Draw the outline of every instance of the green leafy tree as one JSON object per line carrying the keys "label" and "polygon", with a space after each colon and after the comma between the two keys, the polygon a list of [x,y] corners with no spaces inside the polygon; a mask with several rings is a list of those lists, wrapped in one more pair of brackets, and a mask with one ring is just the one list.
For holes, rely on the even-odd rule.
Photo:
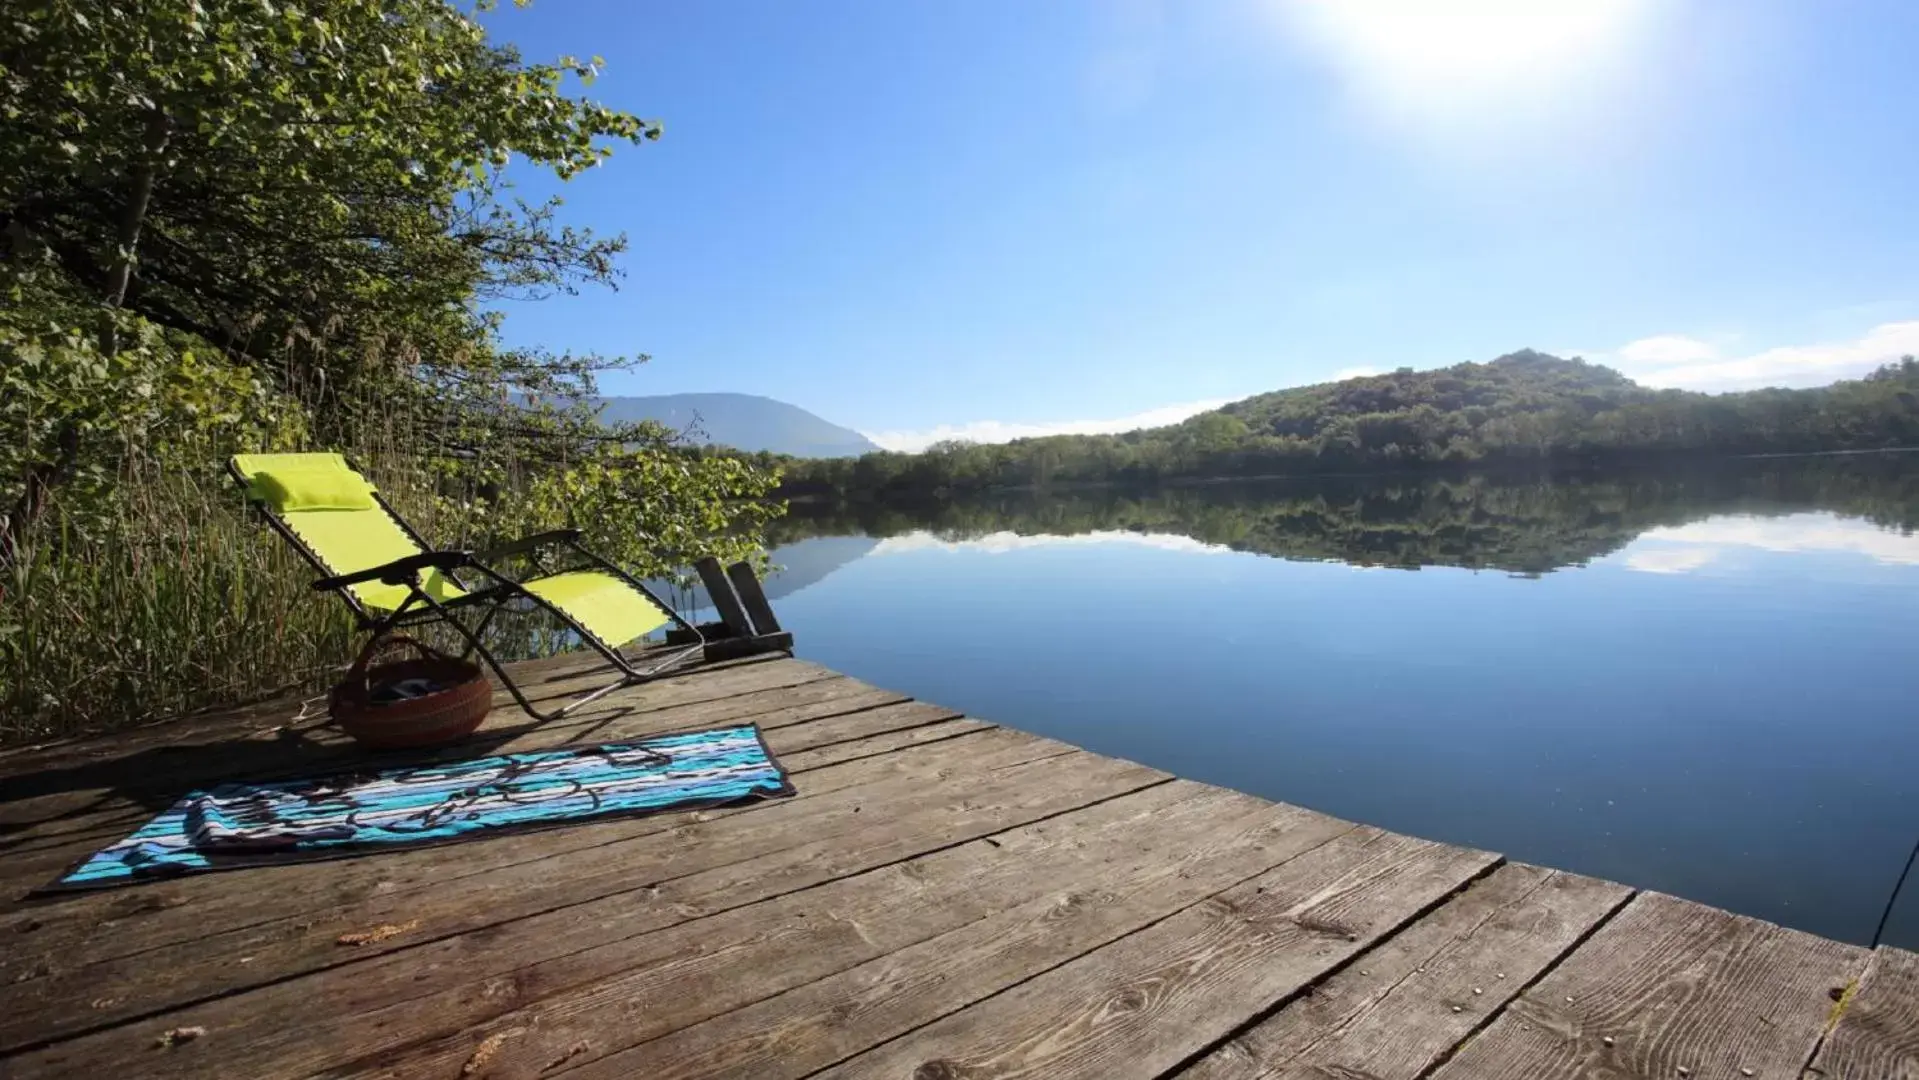
{"label": "green leafy tree", "polygon": [[[534,205],[514,197],[509,164],[570,176],[605,159],[613,143],[658,137],[659,126],[567,92],[569,82],[590,82],[597,64],[574,59],[529,65],[511,48],[491,44],[475,16],[441,0],[339,0],[322,5],[250,0],[55,0],[11,7],[0,21],[0,222],[8,241],[9,290],[17,304],[52,297],[67,319],[78,302],[120,309],[213,346],[303,401],[321,439],[352,438],[354,424],[398,395],[412,394],[415,414],[438,415],[422,433],[487,412],[506,384],[541,391],[583,392],[605,360],[499,349],[484,301],[614,282],[623,240],[559,224],[556,201]],[[24,505],[9,520],[36,519],[39,490],[71,475],[84,452],[77,423],[57,432],[51,452],[22,478]],[[101,319],[100,351],[114,353],[117,319]]]}
{"label": "green leafy tree", "polygon": [[[774,474],[752,463],[700,454],[653,425],[605,426],[583,406],[597,375],[628,361],[501,346],[493,302],[616,284],[626,240],[566,224],[557,200],[526,201],[512,182],[525,173],[570,177],[603,162],[616,146],[658,138],[660,126],[587,98],[597,60],[530,61],[488,37],[481,13],[447,0],[48,0],[0,6],[0,564],[0,712],[11,702],[53,725],[95,722],[129,696],[200,705],[191,685],[158,687],[185,648],[202,657],[184,679],[236,694],[263,661],[240,646],[205,652],[206,633],[263,641],[261,621],[286,628],[286,609],[205,609],[232,582],[280,571],[240,526],[239,503],[216,474],[222,457],[239,448],[318,446],[354,452],[449,544],[570,522],[592,527],[628,563],[661,573],[697,554],[747,555],[756,550]],[[225,568],[192,591],[166,584],[143,553],[184,532],[209,537],[207,559]],[[153,620],[105,658],[74,627],[111,619],[130,603],[152,608]],[[322,669],[341,638],[319,625],[286,643],[286,657]],[[72,570],[79,564],[133,573],[146,593]],[[108,661],[127,665],[119,681],[75,674]]]}
{"label": "green leafy tree", "polygon": [[[568,77],[591,81],[593,63],[525,64],[512,48],[492,45],[477,20],[442,0],[332,0],[322,5],[249,0],[53,0],[11,8],[0,44],[0,211],[10,234],[50,256],[69,282],[108,303],[118,298],[147,318],[254,355],[300,335],[353,344],[374,335],[406,335],[416,347],[473,344],[490,322],[471,302],[476,297],[610,280],[621,241],[554,226],[553,204],[530,206],[512,199],[506,168],[515,157],[567,177],[601,162],[614,142],[657,137],[660,127],[565,92]],[[354,349],[333,349],[334,383],[351,378]]]}

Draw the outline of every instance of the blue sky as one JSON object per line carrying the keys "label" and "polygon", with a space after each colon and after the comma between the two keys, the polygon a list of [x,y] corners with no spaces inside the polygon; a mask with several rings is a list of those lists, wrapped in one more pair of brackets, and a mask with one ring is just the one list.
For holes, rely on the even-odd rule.
{"label": "blue sky", "polygon": [[1919,63],[1919,3],[1900,0],[847,0],[648,4],[624,0],[547,0],[488,19],[532,59],[599,54],[607,64],[591,95],[665,124],[665,136],[563,186],[523,176],[529,193],[558,189],[569,221],[630,235],[623,288],[508,306],[509,341],[655,358],[636,374],[608,379],[607,393],[739,390],[781,398],[904,447],[947,433],[992,438],[1037,431],[1114,429],[1177,418],[1202,404],[1366,370],[1436,366],[1531,347],[1607,361],[1650,383],[1712,390],[1825,383],[1919,346]]}

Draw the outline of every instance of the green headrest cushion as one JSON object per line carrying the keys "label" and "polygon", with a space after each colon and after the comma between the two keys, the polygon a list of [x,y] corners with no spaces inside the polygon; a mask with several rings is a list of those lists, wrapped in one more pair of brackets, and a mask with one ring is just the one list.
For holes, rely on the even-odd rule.
{"label": "green headrest cushion", "polygon": [[253,494],[281,513],[320,510],[369,510],[375,507],[372,486],[357,473],[343,467],[336,468],[303,464],[272,467],[255,472],[252,478]]}

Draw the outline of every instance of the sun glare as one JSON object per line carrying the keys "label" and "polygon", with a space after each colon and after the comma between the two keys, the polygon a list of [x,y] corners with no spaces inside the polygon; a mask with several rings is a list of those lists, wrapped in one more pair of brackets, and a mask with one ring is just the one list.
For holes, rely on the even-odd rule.
{"label": "sun glare", "polygon": [[1619,52],[1623,40],[1652,5],[1654,0],[1278,0],[1292,20],[1357,82],[1357,89],[1399,112],[1429,113],[1475,102],[1512,101],[1519,96],[1542,94],[1601,67]]}

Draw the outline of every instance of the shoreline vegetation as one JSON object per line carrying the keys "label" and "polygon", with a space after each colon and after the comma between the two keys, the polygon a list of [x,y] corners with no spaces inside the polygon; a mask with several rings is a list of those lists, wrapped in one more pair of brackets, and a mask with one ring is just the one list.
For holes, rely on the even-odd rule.
{"label": "shoreline vegetation", "polygon": [[[500,304],[616,284],[626,241],[567,222],[559,199],[528,199],[514,181],[570,177],[661,136],[660,124],[599,104],[587,95],[600,63],[568,56],[539,63],[490,38],[487,25],[512,15],[434,0],[335,0],[322,9],[226,0],[154,0],[131,8],[88,3],[16,6],[0,17],[0,743],[110,729],[295,687],[323,687],[350,657],[352,629],[342,604],[309,591],[311,572],[253,519],[221,468],[235,451],[314,449],[346,452],[439,547],[471,547],[566,524],[586,529],[591,545],[646,575],[668,575],[703,554],[730,560],[759,554],[774,476],[739,458],[702,455],[659,424],[603,425],[588,407],[521,407],[519,400],[588,400],[598,375],[640,360],[511,348],[500,339]],[[549,631],[533,625],[504,650],[541,649]]]}
{"label": "shoreline vegetation", "polygon": [[1413,471],[1599,466],[1775,453],[1789,454],[1919,447],[1919,362],[1909,355],[1862,378],[1813,389],[1770,389],[1722,394],[1647,389],[1607,367],[1525,350],[1490,361],[1423,371],[1407,370],[1257,395],[1172,425],[1115,435],[1070,435],[1018,440],[1006,444],[939,443],[918,454],[883,452],[848,459],[798,460],[759,454],[752,459],[782,472],[781,496],[874,501],[1092,483],[1138,484]]}
{"label": "shoreline vegetation", "polygon": [[880,539],[922,532],[948,544],[1002,534],[1063,537],[1103,531],[1174,535],[1229,550],[1271,557],[1401,569],[1444,566],[1535,576],[1588,563],[1624,547],[1650,529],[1680,526],[1712,516],[1827,512],[1909,535],[1919,531],[1919,462],[1899,454],[1769,460],[1717,460],[1623,468],[1392,473],[1081,488],[1070,491],[1003,491],[960,498],[866,502],[793,500],[788,515],[769,526],[769,541],[782,546],[821,537],[862,536]]}
{"label": "shoreline vegetation", "polygon": [[[927,493],[931,498],[915,498],[909,493],[888,501],[901,506],[925,505],[954,497],[1033,494],[1071,494],[1115,490],[1130,491],[1217,486],[1354,481],[1424,480],[1473,477],[1577,477],[1618,471],[1775,461],[1786,462],[1847,458],[1899,460],[1909,454],[1919,464],[1919,446],[1896,446],[1866,449],[1806,451],[1725,455],[1693,452],[1638,456],[1616,460],[1550,458],[1534,461],[1506,461],[1417,465],[1344,471],[1275,473],[1246,475],[1183,475],[1155,478],[1150,486],[1118,479],[1099,479],[991,487],[960,493],[950,491]],[[850,503],[838,491],[794,490],[783,483],[775,490],[786,501],[790,515],[803,507],[842,506]]]}

